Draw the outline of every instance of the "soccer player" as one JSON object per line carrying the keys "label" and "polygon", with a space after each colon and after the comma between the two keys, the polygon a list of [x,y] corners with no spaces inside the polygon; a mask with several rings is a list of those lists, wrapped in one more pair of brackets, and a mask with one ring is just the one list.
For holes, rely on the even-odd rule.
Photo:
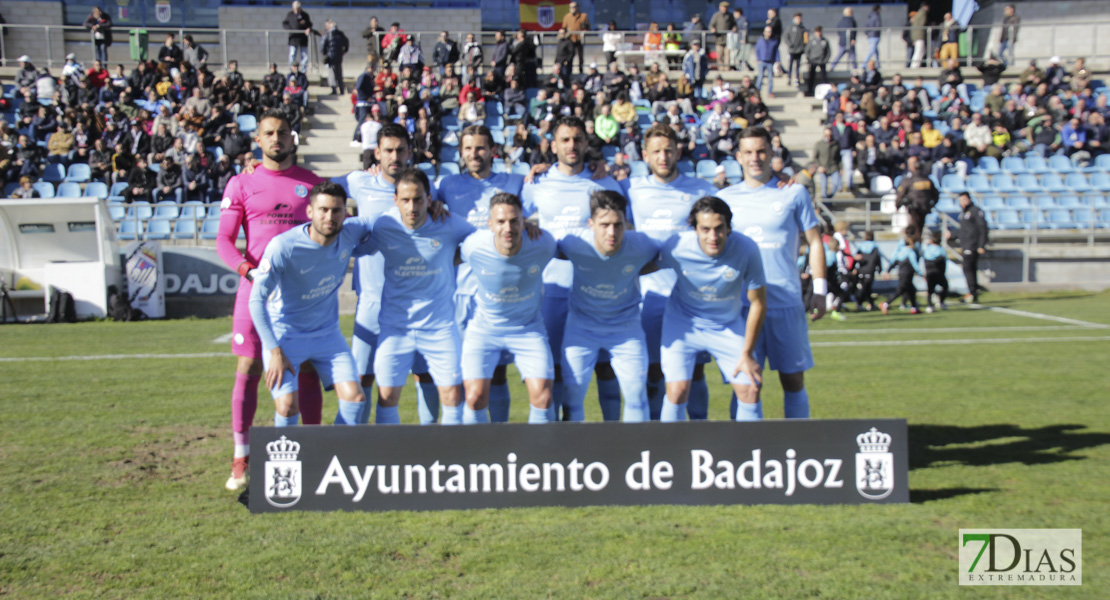
{"label": "soccer player", "polygon": [[427,363],[442,405],[442,424],[460,424],[462,420],[462,380],[460,370],[461,337],[455,318],[454,302],[455,284],[455,260],[459,244],[476,229],[461,217],[452,214],[439,221],[429,218],[429,207],[432,203],[430,182],[424,173],[413,167],[399,172],[395,180],[395,206],[375,221],[370,247],[384,256],[385,276],[381,299],[380,323],[381,329],[374,365],[379,394],[376,422],[383,424],[399,423],[397,408],[403,384],[412,367],[415,353],[419,352]]}
{"label": "soccer player", "polygon": [[[609,177],[594,181],[591,172],[585,169],[588,146],[585,126],[580,118],[570,116],[557,118],[552,128],[554,139],[552,146],[557,158],[556,165],[522,189],[522,200],[526,215],[538,214],[539,226],[559,239],[567,234],[586,227],[589,214],[589,194],[596,189],[607,189],[620,193],[619,183]],[[556,259],[549,264],[544,273],[545,288],[542,309],[553,356],[556,362],[553,401],[558,412],[565,392],[562,382],[560,360],[564,328],[567,315],[567,299],[571,283],[572,267],[567,261]],[[605,361],[598,366],[598,391],[603,415],[609,420],[617,420],[620,412],[620,388],[612,370]]]}
{"label": "soccer player", "polygon": [[[249,312],[249,301],[252,287],[251,272],[258,264],[267,245],[273,237],[305,222],[310,189],[322,180],[308,170],[295,165],[295,148],[290,123],[282,111],[268,110],[258,120],[255,141],[262,150],[262,162],[251,172],[237,175],[230,180],[224,192],[216,249],[222,261],[241,275],[233,317],[232,351],[239,357],[231,401],[234,450],[231,474],[225,485],[229,490],[237,491],[246,487],[249,457],[249,432],[257,407],[258,385],[263,372],[262,346]],[[318,378],[310,365],[300,370],[298,386],[300,390],[300,406],[305,424],[320,424],[322,413],[322,395]],[[237,248],[236,241],[241,228],[246,236],[245,254]]]}
{"label": "soccer player", "polygon": [[551,401],[554,372],[553,360],[540,308],[544,269],[555,253],[555,239],[548,232],[541,232],[533,239],[525,233],[524,211],[518,196],[508,193],[499,193],[490,198],[486,230],[476,232],[464,241],[460,250],[461,259],[470,267],[475,285],[476,310],[465,332],[462,367],[466,398],[463,420],[467,424],[488,422],[492,416],[487,414],[486,408],[490,401],[491,377],[499,366],[500,357],[506,352],[511,352],[528,390],[530,404],[529,423],[550,422],[555,417]]}
{"label": "soccer player", "polygon": [[265,378],[275,402],[275,427],[296,426],[300,412],[297,381],[298,365],[310,362],[328,388],[334,387],[340,399],[335,424],[355,424],[365,401],[349,346],[339,327],[338,291],[345,278],[351,257],[368,252],[372,221],[364,217],[346,220],[346,192],[337,183],[325,182],[312,187],[307,214],[310,222],[274,237],[268,245],[256,270],[250,301],[250,312],[264,350]]}
{"label": "soccer player", "polygon": [[[403,126],[391,123],[382,126],[378,133],[375,155],[380,166],[380,173],[374,174],[364,171],[355,171],[332,180],[345,189],[349,197],[356,200],[359,216],[375,219],[393,208],[396,178],[409,164],[411,157],[410,135]],[[374,360],[380,332],[379,316],[384,278],[383,256],[379,254],[360,258],[356,261],[355,278],[355,289],[358,295],[352,350],[360,375],[364,394],[370,399],[374,380]],[[421,357],[413,361],[416,374],[419,421],[425,424],[438,421],[438,393],[428,374]],[[369,401],[364,407],[366,412],[359,417],[359,423],[368,423],[371,405]]]}
{"label": "soccer player", "polygon": [[654,260],[660,245],[645,233],[626,231],[627,201],[621,194],[607,190],[595,190],[590,197],[589,230],[565,235],[558,243],[559,254],[573,264],[573,278],[563,343],[564,380],[570,421],[584,421],[584,400],[600,351],[607,350],[625,402],[622,420],[628,422],[638,422],[650,420],[645,384],[648,367],[647,345],[640,319],[639,277],[642,269]]}
{"label": "soccer player", "polygon": [[[809,418],[809,401],[804,382],[804,372],[814,366],[808,336],[808,327],[797,265],[800,234],[804,234],[809,250],[809,265],[813,283],[814,311],[812,317],[815,321],[824,315],[828,286],[825,250],[809,193],[800,185],[780,186],[770,167],[770,134],[763,127],[748,127],[740,133],[737,158],[743,168],[744,180],[717,193],[730,207],[733,217],[732,228],[753,239],[760,249],[767,283],[767,319],[755,351],[756,360],[762,366],[766,360],[772,370],[778,371],[784,394],[784,414],[786,418]],[[746,386],[740,407],[751,418],[763,418],[758,386]]]}
{"label": "soccer player", "polygon": [[[691,378],[698,353],[709,352],[715,357],[722,374],[742,400],[736,419],[744,420],[756,410],[743,389],[761,384],[761,368],[753,352],[765,317],[764,273],[758,246],[748,237],[732,230],[731,223],[734,216],[726,203],[717,197],[708,196],[697,200],[689,212],[688,221],[694,231],[681,232],[663,244],[659,253],[659,266],[675,269],[677,280],[664,313],[661,357],[667,390],[660,420],[667,422],[684,420]],[[745,316],[742,299],[745,295],[750,308]]]}
{"label": "soccer player", "polygon": [[[475,125],[464,129],[460,137],[459,149],[468,172],[445,177],[437,187],[435,196],[448,207],[451,213],[463,217],[478,230],[489,228],[491,198],[500,193],[509,193],[519,198],[524,182],[523,176],[505,173],[492,173],[494,144],[491,132],[485,126]],[[456,315],[464,333],[476,310],[475,295],[479,287],[469,264],[465,263],[458,266],[456,296]],[[510,397],[505,368],[509,357],[504,357],[493,372],[489,382],[489,419],[494,422],[506,422],[509,416]]]}
{"label": "soccer player", "polygon": [[[709,182],[680,174],[677,169],[677,162],[680,156],[678,136],[671,127],[658,123],[645,131],[643,138],[643,156],[651,173],[645,176],[627,179],[622,182],[631,205],[632,220],[635,229],[650,236],[660,245],[673,235],[690,229],[686,219],[694,202],[699,198],[717,193],[717,189]],[[664,308],[675,282],[675,274],[667,268],[640,277],[642,290],[641,323],[646,336],[649,361],[647,390],[652,419],[659,419],[664,394],[663,373],[660,364],[660,347]],[[706,419],[708,406],[708,390],[704,376],[704,363],[709,360],[703,355],[694,369],[687,409],[691,419]]]}

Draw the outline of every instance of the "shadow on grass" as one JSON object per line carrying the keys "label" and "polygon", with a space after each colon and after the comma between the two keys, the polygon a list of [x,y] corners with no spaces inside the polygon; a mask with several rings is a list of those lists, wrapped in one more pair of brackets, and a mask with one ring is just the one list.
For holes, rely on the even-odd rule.
{"label": "shadow on grass", "polygon": [[1029,465],[1051,464],[1086,459],[1086,456],[1072,454],[1078,451],[1110,443],[1110,434],[1099,432],[1079,432],[1087,427],[1077,424],[1052,425],[1038,428],[1025,428],[1010,424],[998,424],[966,427],[946,425],[909,425],[909,461],[911,470],[927,468],[939,463],[980,466],[1014,463]]}
{"label": "shadow on grass", "polygon": [[910,503],[918,504],[933,501],[942,500],[965,495],[999,491],[998,488],[947,488],[943,489],[910,489]]}

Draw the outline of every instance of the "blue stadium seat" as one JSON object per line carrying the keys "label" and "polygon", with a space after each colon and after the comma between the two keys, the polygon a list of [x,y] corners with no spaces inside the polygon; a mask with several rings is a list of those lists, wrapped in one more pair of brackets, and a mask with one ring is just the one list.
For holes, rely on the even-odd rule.
{"label": "blue stadium seat", "polygon": [[10,198],[13,192],[18,189],[20,185],[18,181],[6,183],[3,189],[3,194],[5,198]]}
{"label": "blue stadium seat", "polygon": [[121,221],[126,215],[127,208],[121,203],[111,202],[107,204],[110,217],[114,221]]}
{"label": "blue stadium seat", "polygon": [[531,165],[526,162],[516,162],[512,164],[511,173],[515,175],[527,176],[531,170]]}
{"label": "blue stadium seat", "polygon": [[1051,193],[1061,193],[1069,191],[1067,186],[1058,173],[1049,173],[1042,176],[1041,183],[1045,190]]}
{"label": "blue stadium seat", "polygon": [[127,216],[131,218],[137,218],[141,220],[149,220],[153,215],[153,209],[149,202],[140,200],[132,202],[128,209]]}
{"label": "blue stadium seat", "polygon": [[1101,171],[1110,173],[1110,154],[1102,154],[1097,156],[1095,160],[1095,164]]}
{"label": "blue stadium seat", "polygon": [[989,156],[983,156],[978,160],[977,167],[978,172],[989,175],[998,174],[1001,170],[998,161],[996,158]]}
{"label": "blue stadium seat", "polygon": [[221,209],[220,204],[211,204],[207,206],[207,218],[214,218],[218,219],[220,217]]}
{"label": "blue stadium seat", "polygon": [[1037,208],[1042,210],[1049,208],[1056,208],[1056,203],[1055,198],[1048,196],[1039,196],[1033,199],[1033,205]]}
{"label": "blue stadium seat", "polygon": [[172,239],[194,239],[197,232],[197,224],[196,220],[183,218],[176,221],[173,228]]}
{"label": "blue stadium seat", "polygon": [[1094,208],[1101,208],[1110,207],[1110,201],[1107,197],[1100,194],[1091,194],[1089,193],[1083,197],[1083,203]]}
{"label": "blue stadium seat", "polygon": [[1063,208],[1071,209],[1078,208],[1083,206],[1078,197],[1073,195],[1068,195],[1066,196],[1061,196],[1056,199],[1056,207]]}
{"label": "blue stadium seat", "polygon": [[52,183],[57,183],[63,181],[65,178],[65,169],[64,165],[57,163],[49,163],[44,167],[41,178],[44,181]]}
{"label": "blue stadium seat", "polygon": [[117,182],[111,186],[108,196],[109,201],[124,201],[123,193],[128,187],[126,182]]}
{"label": "blue stadium seat", "polygon": [[1007,194],[1017,192],[1018,188],[1015,184],[1012,176],[1005,174],[997,174],[992,177],[991,182],[992,187],[996,192]]}
{"label": "blue stadium seat", "polygon": [[715,161],[704,159],[697,162],[695,172],[697,177],[703,179],[712,180],[715,176],[715,172],[718,165]]}
{"label": "blue stadium seat", "polygon": [[1010,157],[1005,157],[1001,162],[1001,169],[1005,172],[1016,175],[1028,172],[1027,171],[1024,161],[1020,157],[1012,156]]}
{"label": "blue stadium seat", "polygon": [[445,114],[441,120],[441,124],[444,130],[458,131],[459,127],[457,117],[453,114]]}
{"label": "blue stadium seat", "polygon": [[729,157],[722,161],[722,164],[725,168],[725,173],[727,178],[730,183],[736,183],[743,178],[742,167],[734,158]]}
{"label": "blue stadium seat", "polygon": [[[160,172],[161,168],[161,163],[149,163],[148,168],[156,174]],[[257,149],[260,151],[255,156],[261,161],[260,149]]]}
{"label": "blue stadium seat", "polygon": [[962,178],[958,175],[954,173],[944,174],[941,180],[941,190],[948,193],[958,194],[964,192],[967,188]]}
{"label": "blue stadium seat", "polygon": [[442,175],[455,175],[460,173],[460,165],[456,162],[445,162],[440,164],[440,170]]}
{"label": "blue stadium seat", "polygon": [[642,161],[630,161],[631,177],[640,177],[648,175],[650,172],[646,162]]}
{"label": "blue stadium seat", "polygon": [[1088,229],[1098,227],[1097,213],[1091,208],[1084,207],[1071,210],[1072,217],[1072,221],[1077,228]]}
{"label": "blue stadium seat", "polygon": [[431,180],[436,177],[436,173],[435,166],[431,163],[425,162],[417,163],[416,167],[421,171]]}
{"label": "blue stadium seat", "polygon": [[618,148],[613,145],[603,145],[601,151],[602,156],[609,164],[613,164],[615,155],[618,153]]}
{"label": "blue stadium seat", "polygon": [[39,194],[40,198],[51,198],[55,197],[55,191],[54,186],[52,183],[45,181],[39,181],[32,184],[32,186]]}
{"label": "blue stadium seat", "polygon": [[171,219],[155,218],[148,221],[146,230],[145,239],[150,240],[163,240],[170,239],[172,231],[171,223]]}
{"label": "blue stadium seat", "polygon": [[645,130],[651,127],[654,121],[652,113],[648,112],[644,112],[642,113],[638,113],[637,118],[637,123],[641,130]]}
{"label": "blue stadium seat", "polygon": [[1002,209],[994,212],[989,220],[992,227],[1000,229],[1027,229],[1026,224],[1021,221],[1018,211],[1011,209]]}
{"label": "blue stadium seat", "polygon": [[509,169],[503,161],[495,158],[491,166],[491,173],[497,173],[502,174],[509,173]]}
{"label": "blue stadium seat", "polygon": [[936,205],[935,210],[939,212],[950,213],[956,213],[960,212],[960,208],[958,202],[950,196],[942,196]]}
{"label": "blue stadium seat", "polygon": [[981,204],[981,208],[985,210],[994,210],[1007,208],[1007,204],[1003,198],[999,196],[990,196],[982,199]]}
{"label": "blue stadium seat", "polygon": [[993,191],[987,176],[981,173],[972,173],[968,178],[967,185],[967,189],[978,194],[985,194]]}
{"label": "blue stadium seat", "polygon": [[1090,184],[1093,189],[1105,192],[1110,192],[1110,174],[1100,171],[1091,175]]}
{"label": "blue stadium seat", "polygon": [[254,132],[257,128],[257,123],[255,115],[245,114],[237,116],[237,122],[241,132],[246,133]]}
{"label": "blue stadium seat", "polygon": [[488,113],[484,122],[487,128],[488,128],[492,131],[499,131],[505,128],[504,119],[501,115],[490,115]]}
{"label": "blue stadium seat", "polygon": [[1051,171],[1044,157],[1036,154],[1030,154],[1025,157],[1024,160],[1027,172],[1040,175]]}
{"label": "blue stadium seat", "polygon": [[1016,184],[1020,191],[1026,193],[1037,193],[1045,191],[1036,176],[1031,173],[1022,173],[1017,176]]}
{"label": "blue stadium seat", "polygon": [[1074,171],[1074,167],[1070,160],[1067,157],[1059,155],[1052,155],[1048,160],[1049,167],[1054,171],[1058,173],[1069,173]]}
{"label": "blue stadium seat", "polygon": [[1006,199],[1008,207],[1016,209],[1026,209],[1032,207],[1028,197],[1024,196],[1011,196]]}
{"label": "blue stadium seat", "polygon": [[1067,175],[1065,182],[1068,188],[1072,191],[1081,193],[1089,191],[1093,189],[1086,176],[1079,172],[1072,172]]}
{"label": "blue stadium seat", "polygon": [[1110,209],[1102,209],[1099,213],[1099,223],[1102,228],[1110,228]]}
{"label": "blue stadium seat", "polygon": [[219,226],[219,219],[209,217],[203,221],[200,237],[206,240],[215,240],[217,237]]}
{"label": "blue stadium seat", "polygon": [[82,163],[72,163],[69,167],[64,181],[82,183],[88,182],[91,178],[91,168],[88,164]]}
{"label": "blue stadium seat", "polygon": [[1030,227],[1042,227],[1044,223],[1044,218],[1041,210],[1035,208],[1031,209],[1027,209],[1020,211],[1021,222]]}
{"label": "blue stadium seat", "polygon": [[504,146],[506,142],[504,133],[504,129],[491,129],[491,135],[492,139],[495,146]]}
{"label": "blue stadium seat", "polygon": [[503,103],[498,100],[486,103],[487,111],[487,116],[495,115],[496,116],[503,116]]}
{"label": "blue stadium seat", "polygon": [[109,194],[109,189],[105,183],[97,181],[94,181],[87,184],[84,191],[84,196],[89,197],[96,197],[103,200],[108,198]]}
{"label": "blue stadium seat", "polygon": [[440,151],[440,156],[441,164],[452,163],[458,164],[459,158],[459,151],[457,147],[444,145]]}
{"label": "blue stadium seat", "polygon": [[144,221],[132,219],[127,219],[120,222],[118,238],[122,240],[136,240],[141,239],[144,232]]}
{"label": "blue stadium seat", "polygon": [[200,220],[204,219],[207,208],[204,202],[194,200],[185,202],[181,209],[179,218],[183,220]]}
{"label": "blue stadium seat", "polygon": [[82,193],[81,186],[77,183],[68,181],[59,182],[56,193],[56,197],[70,198],[81,197]]}
{"label": "blue stadium seat", "polygon": [[1064,209],[1050,209],[1046,211],[1046,217],[1047,225],[1053,229],[1072,229],[1076,228],[1076,224],[1072,221],[1071,211]]}
{"label": "blue stadium seat", "polygon": [[160,219],[174,219],[178,218],[180,214],[180,210],[177,204],[172,201],[160,201],[155,206],[153,218]]}
{"label": "blue stadium seat", "polygon": [[677,162],[677,169],[680,174],[691,176],[694,176],[695,172],[695,167],[693,162],[687,159],[682,159]]}

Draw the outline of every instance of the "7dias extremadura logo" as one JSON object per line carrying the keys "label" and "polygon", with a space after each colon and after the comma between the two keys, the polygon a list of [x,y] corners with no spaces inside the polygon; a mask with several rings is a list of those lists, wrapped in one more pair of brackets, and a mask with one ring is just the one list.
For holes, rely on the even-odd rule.
{"label": "7dias extremadura logo", "polygon": [[959,529],[959,585],[1082,585],[1082,529]]}

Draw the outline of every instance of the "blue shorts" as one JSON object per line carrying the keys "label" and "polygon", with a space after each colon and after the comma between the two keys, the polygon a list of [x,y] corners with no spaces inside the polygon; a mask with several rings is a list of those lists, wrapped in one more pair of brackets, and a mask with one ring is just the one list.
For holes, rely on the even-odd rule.
{"label": "blue shorts", "polygon": [[[346,340],[337,327],[333,333],[310,337],[288,336],[278,340],[283,352],[293,366],[295,374],[290,375],[288,371],[284,372],[279,386],[271,392],[275,399],[297,391],[299,370],[304,362],[311,362],[326,390],[331,390],[336,382],[350,381],[359,382],[354,359]],[[263,351],[262,356],[264,368],[269,368],[270,351]]]}
{"label": "blue shorts", "polygon": [[[563,381],[567,388],[567,402],[573,405],[581,405],[586,395],[589,384],[594,375],[594,367],[605,353],[608,357],[627,405],[635,405],[637,412],[647,407],[646,384],[648,369],[647,350],[643,331],[638,321],[601,326],[576,317],[573,312],[568,318],[563,351]],[[640,416],[639,420],[650,420],[650,412],[646,417]]]}
{"label": "blue shorts", "polygon": [[[468,294],[456,294],[454,298],[456,307],[456,320],[460,330],[463,334],[465,347],[465,336],[470,322],[476,313],[477,307],[476,295]],[[513,354],[508,351],[503,351],[497,364],[498,366],[502,366],[510,364],[514,362]]]}
{"label": "blue shorts", "polygon": [[[544,284],[544,295],[541,305],[541,310],[550,350],[556,365],[562,364],[560,359],[565,326],[568,310],[569,300],[563,289],[551,284]],[[556,289],[555,293],[563,295],[552,295],[552,288]]]}
{"label": "blue shorts", "polygon": [[[808,334],[808,322],[805,309],[800,306],[789,308],[768,309],[760,336],[756,343],[753,353],[755,361],[762,366],[768,360],[770,369],[787,374],[801,372],[811,369],[814,365]],[[745,307],[742,314],[747,317],[749,308]]]}
{"label": "blue shorts", "polygon": [[507,355],[514,360],[523,379],[554,379],[554,363],[542,321],[538,321],[535,325],[524,330],[507,333],[499,331],[483,331],[480,327],[472,326],[468,328],[464,336],[462,370],[464,380],[491,379],[495,369]]}
{"label": "blue shorts", "polygon": [[357,370],[360,375],[374,375],[375,354],[379,341],[380,328],[379,323],[380,299],[360,295],[357,303],[354,330],[351,347]]}
{"label": "blue shorts", "polygon": [[740,360],[744,343],[745,319],[739,319],[719,329],[705,329],[696,327],[691,321],[675,311],[668,311],[664,316],[661,357],[661,365],[666,382],[687,381],[692,379],[694,368],[698,361],[698,353],[707,352],[717,360],[719,370],[728,383],[751,385],[748,376],[740,371],[734,378],[731,374]]}
{"label": "blue shorts", "polygon": [[[400,387],[404,385],[410,372],[430,372],[435,384],[440,387],[460,385],[462,381],[460,365],[461,347],[461,336],[455,324],[440,329],[424,330],[407,329],[403,330],[384,329],[380,335],[378,348],[375,359],[374,370],[379,387]],[[419,364],[415,364],[420,354],[426,360],[427,368],[422,370]]]}

